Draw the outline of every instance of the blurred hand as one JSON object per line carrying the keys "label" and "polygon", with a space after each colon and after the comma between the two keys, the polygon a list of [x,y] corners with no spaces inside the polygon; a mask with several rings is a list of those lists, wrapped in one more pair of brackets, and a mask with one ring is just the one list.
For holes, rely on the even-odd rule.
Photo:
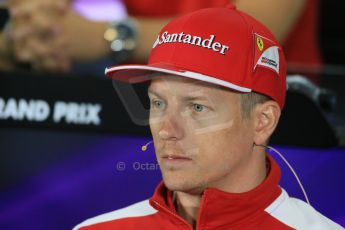
{"label": "blurred hand", "polygon": [[17,0],[12,2],[11,7],[11,31],[15,56],[19,61],[30,63],[34,69],[41,71],[69,71],[73,62],[83,62],[92,61],[106,55],[108,51],[108,46],[104,40],[103,35],[108,23],[94,22],[84,18],[74,12],[68,4],[56,4],[61,1],[47,0]]}
{"label": "blurred hand", "polygon": [[[31,63],[35,67],[39,65],[42,55],[48,56],[43,46],[49,46],[52,40],[56,37],[58,29],[54,22],[60,18],[68,9],[68,1],[66,0],[59,1],[47,0],[9,0],[9,6],[11,19],[10,20],[10,34],[11,34],[14,56],[18,62]],[[45,63],[50,63],[49,58],[43,61]],[[57,67],[52,66],[53,70]]]}

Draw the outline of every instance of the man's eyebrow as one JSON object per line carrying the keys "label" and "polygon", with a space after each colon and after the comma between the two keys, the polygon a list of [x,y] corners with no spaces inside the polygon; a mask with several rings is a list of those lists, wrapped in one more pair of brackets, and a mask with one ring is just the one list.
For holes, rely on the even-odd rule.
{"label": "man's eyebrow", "polygon": [[[211,99],[207,96],[201,95],[188,95],[186,96],[181,96],[180,98],[184,101],[203,100],[209,100]],[[156,92],[149,88],[148,91],[148,93],[152,94],[160,98],[165,98],[162,96],[157,92]]]}
{"label": "man's eyebrow", "polygon": [[[210,94],[209,96],[205,91],[195,90],[196,91],[192,90],[194,91],[189,92],[184,96],[181,98],[186,101],[201,100],[208,100],[209,102],[210,98]],[[207,95],[204,94],[206,93]]]}
{"label": "man's eyebrow", "polygon": [[203,100],[210,100],[209,97],[201,95],[197,95],[199,96],[186,96],[181,98],[185,101]]}
{"label": "man's eyebrow", "polygon": [[149,95],[150,94],[152,94],[160,98],[163,98],[160,94],[154,91],[150,88],[148,90]]}

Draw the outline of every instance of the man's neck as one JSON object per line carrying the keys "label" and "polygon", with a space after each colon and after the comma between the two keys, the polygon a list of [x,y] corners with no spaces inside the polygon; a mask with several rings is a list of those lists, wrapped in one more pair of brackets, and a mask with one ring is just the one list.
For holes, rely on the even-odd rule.
{"label": "man's neck", "polygon": [[[178,214],[195,228],[196,223],[200,207],[202,196],[201,194],[192,194],[179,191],[174,191],[174,202],[175,208]],[[269,171],[269,166],[264,163],[265,159],[264,158],[261,164],[252,165],[258,167],[254,170],[251,170],[251,173],[248,173],[246,177],[240,180],[236,180],[236,186],[227,186],[223,188],[218,188],[226,192],[239,193],[246,192],[253,189],[259,185],[266,177]],[[239,183],[239,181],[246,181],[246,183],[244,184]]]}
{"label": "man's neck", "polygon": [[174,202],[175,208],[178,214],[195,228],[199,210],[201,201],[201,195],[195,195],[178,191],[177,191],[175,192],[174,193]]}

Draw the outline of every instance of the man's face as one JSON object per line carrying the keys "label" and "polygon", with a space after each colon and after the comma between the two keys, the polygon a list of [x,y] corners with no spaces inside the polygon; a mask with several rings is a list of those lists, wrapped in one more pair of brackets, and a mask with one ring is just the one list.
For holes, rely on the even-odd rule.
{"label": "man's face", "polygon": [[163,76],[153,79],[149,88],[150,108],[150,126],[154,141],[157,158],[165,184],[170,190],[196,193],[200,193],[207,187],[213,187],[226,190],[229,185],[236,183],[240,180],[246,170],[247,163],[251,160],[253,141],[253,123],[251,119],[242,120],[240,95],[232,91],[194,80],[173,76]]}

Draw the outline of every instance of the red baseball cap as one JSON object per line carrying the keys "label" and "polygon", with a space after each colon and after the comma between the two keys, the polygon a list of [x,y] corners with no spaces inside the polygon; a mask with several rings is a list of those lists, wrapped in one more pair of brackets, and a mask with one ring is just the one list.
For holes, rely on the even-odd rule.
{"label": "red baseball cap", "polygon": [[286,92],[286,62],[280,45],[270,31],[262,24],[248,15],[238,10],[231,4],[223,8],[209,8],[200,10],[178,17],[165,26],[161,31],[153,45],[147,65],[123,65],[106,68],[105,74],[113,79],[135,83],[148,80],[162,73],[185,77],[219,85],[238,92],[247,93],[252,91],[266,95],[276,101],[283,109]]}

